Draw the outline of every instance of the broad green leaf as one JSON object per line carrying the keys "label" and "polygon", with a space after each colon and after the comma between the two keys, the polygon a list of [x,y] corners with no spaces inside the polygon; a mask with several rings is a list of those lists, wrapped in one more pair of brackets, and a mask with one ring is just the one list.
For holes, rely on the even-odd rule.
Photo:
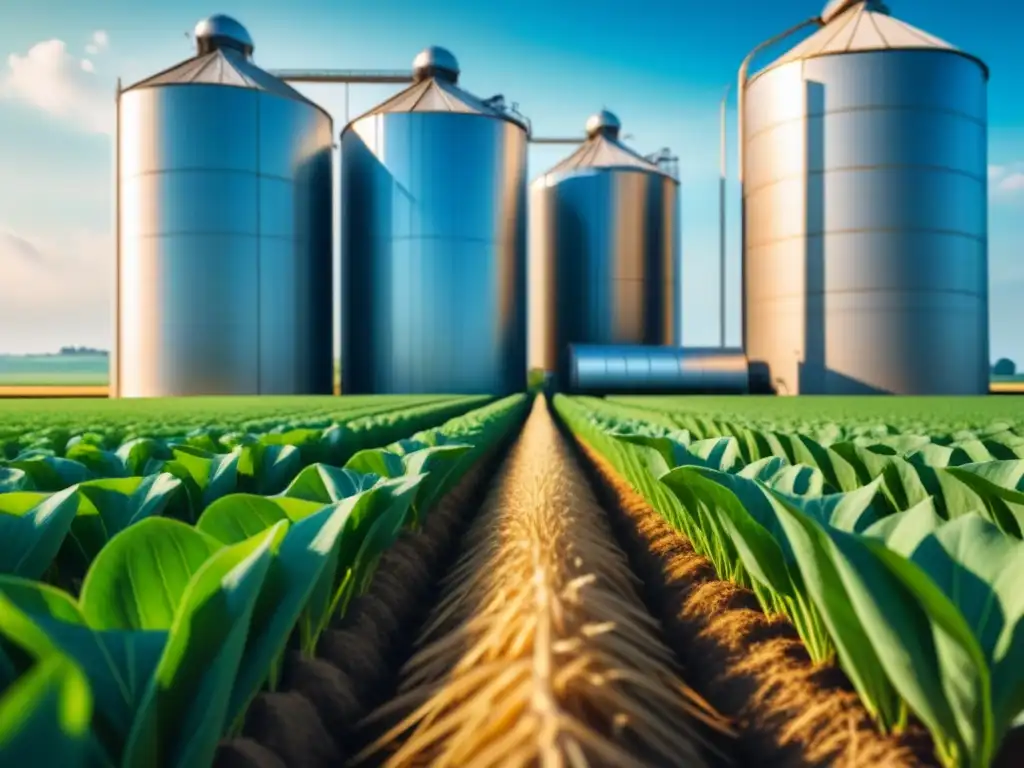
{"label": "broad green leaf", "polygon": [[123,477],[127,475],[123,462],[117,454],[88,443],[79,443],[69,449],[65,455],[67,459],[75,461],[85,466],[95,477]]}
{"label": "broad green leaf", "polygon": [[22,576],[28,578],[41,578],[56,557],[75,517],[78,505],[76,489],[74,487],[52,494],[33,492],[17,492],[0,494],[0,573]]}
{"label": "broad green leaf", "polygon": [[736,472],[738,476],[762,482],[769,487],[792,495],[803,496],[821,496],[826,490],[824,475],[817,468],[805,465],[788,465],[785,459],[773,456],[748,465]]}
{"label": "broad green leaf", "polygon": [[301,613],[298,626],[303,653],[314,654],[318,637],[330,622],[337,594],[346,580],[348,568],[351,563],[341,564],[342,539],[350,538],[357,527],[357,521],[371,517],[375,509],[379,508],[381,495],[389,492],[381,486],[370,489],[344,498],[327,508],[334,510],[331,525],[337,522],[342,523],[342,531],[334,541],[333,547],[326,553],[326,561]]}
{"label": "broad green leaf", "polygon": [[[836,503],[821,505],[821,499],[808,500],[772,494],[771,502],[790,546],[806,590],[826,628],[844,669],[848,674],[870,713],[887,729],[898,724],[900,717],[899,702],[861,619],[861,615],[854,607],[849,596],[831,543],[834,536],[842,532],[842,528],[830,524],[830,516],[841,521],[848,530],[864,524],[857,508],[866,509],[878,488],[878,481],[861,493],[837,494]],[[841,498],[845,498],[853,509],[843,509]]]}
{"label": "broad green leaf", "polygon": [[335,502],[373,487],[381,478],[376,475],[366,475],[350,469],[337,468],[322,464],[315,464],[302,470],[299,474],[280,495],[285,497],[301,499],[327,504]]}
{"label": "broad green leaf", "polygon": [[817,522],[845,531],[855,533],[863,532],[883,516],[873,503],[880,492],[882,477],[877,479],[855,491],[811,497],[785,493],[777,488],[771,488],[777,497]]}
{"label": "broad green leaf", "polygon": [[[987,669],[976,671],[977,679],[970,680],[961,667],[946,666],[943,677],[948,697],[956,710],[966,742],[978,759],[990,760],[994,753],[995,741],[1009,726],[1024,698],[1024,590],[1024,542],[1004,535],[995,526],[978,516],[965,516],[938,529],[915,549],[912,559],[941,590],[970,626],[984,656]],[[991,676],[991,691],[988,687],[989,672],[997,668],[1001,674]],[[987,723],[982,715],[992,719]]]}
{"label": "broad green leaf", "polygon": [[73,662],[60,655],[53,654],[42,657],[33,668],[0,694],[0,764],[13,766],[42,765],[69,768],[87,765],[89,728],[92,714],[92,696],[85,676]]}
{"label": "broad green leaf", "polygon": [[855,443],[873,452],[885,455],[894,455],[903,457],[912,452],[920,450],[931,443],[930,437],[921,435],[898,434],[881,437],[866,437],[854,439]]}
{"label": "broad green leaf", "polygon": [[92,474],[86,466],[78,462],[53,456],[40,456],[33,458],[20,458],[6,463],[7,467],[21,470],[31,477],[34,487],[40,491],[53,492],[62,490],[70,486],[93,478]]}
{"label": "broad green leaf", "polygon": [[300,470],[302,466],[302,455],[297,447],[289,445],[268,445],[257,442],[253,442],[242,446],[239,450],[238,471],[239,490],[266,495],[278,493],[284,489]]}
{"label": "broad green leaf", "polygon": [[1021,490],[1021,478],[1024,473],[1024,461],[995,461],[982,464],[969,464],[947,470],[956,479],[971,489],[980,499],[988,513],[988,517],[1006,534],[1020,538],[1024,535],[1024,490]]}
{"label": "broad green leaf", "polygon": [[129,526],[149,517],[161,515],[174,504],[188,505],[188,500],[180,480],[168,473],[142,477],[112,478],[88,481],[77,486],[77,511],[58,559],[63,578],[83,578],[90,564],[112,537]]}
{"label": "broad green leaf", "polygon": [[208,507],[195,526],[197,530],[212,537],[223,544],[234,544],[256,535],[282,521],[299,521],[324,508],[322,503],[286,497],[269,498],[250,494],[231,494],[216,501]]}
{"label": "broad green leaf", "polygon": [[132,725],[139,699],[155,669],[166,638],[166,632],[110,632],[96,631],[87,626],[85,618],[75,601],[62,591],[43,584],[13,577],[0,577],[0,634],[32,648],[35,653],[63,653],[79,665],[88,679],[95,698],[97,729],[102,746],[115,763]]}
{"label": "broad green leaf", "polygon": [[260,535],[217,551],[194,576],[181,598],[164,652],[142,701],[125,750],[123,764],[131,768],[142,768],[158,764],[179,768],[212,764],[217,745],[226,724],[227,709],[248,635],[252,613],[270,565],[273,550],[284,534],[284,523]]}
{"label": "broad green leaf", "polygon": [[125,468],[126,473],[131,476],[138,476],[148,474],[147,469],[151,462],[161,462],[174,458],[171,451],[163,442],[150,438],[135,438],[124,443],[117,449],[116,454]]}
{"label": "broad green leaf", "polygon": [[[608,433],[613,437],[624,442],[636,445],[646,446],[654,450],[663,458],[665,472],[675,467],[694,464],[687,447],[690,442],[690,434],[686,431],[667,432],[663,434],[657,434],[613,431]],[[702,460],[701,465],[705,464]]]}
{"label": "broad green leaf", "polygon": [[[893,685],[929,729],[947,762],[982,768],[989,762],[978,761],[977,754],[986,750],[991,738],[990,680],[984,655],[965,618],[925,571],[917,564],[871,538],[842,538],[838,533],[833,535],[845,557],[845,572],[852,604],[863,620],[874,647]],[[965,713],[962,706],[969,700],[978,701],[979,694],[984,700],[983,706],[972,713]],[[933,534],[919,543],[918,550],[934,538]],[[955,681],[946,679],[949,672],[954,673]]]}
{"label": "broad green leaf", "polygon": [[33,491],[35,487],[31,477],[24,470],[0,466],[0,493],[7,493],[17,491]]}
{"label": "broad green leaf", "polygon": [[736,470],[741,461],[738,441],[731,437],[720,437],[711,439],[692,441],[687,449],[690,454],[698,458],[709,468],[728,472]]}
{"label": "broad green leaf", "polygon": [[467,457],[474,447],[468,444],[448,443],[448,444],[424,448],[402,456],[404,473],[409,476],[422,476],[412,504],[414,518],[421,524],[426,514],[451,486],[450,479],[456,478],[456,470],[463,458]]}
{"label": "broad green leaf", "polygon": [[346,463],[344,469],[364,475],[372,475],[389,478],[400,476],[405,473],[405,466],[403,462],[403,457],[384,448],[366,449],[356,452]]}
{"label": "broad green leaf", "polygon": [[[368,587],[382,554],[393,545],[409,516],[413,501],[424,476],[420,474],[401,478],[386,487],[387,493],[377,497],[387,501],[363,527],[365,531],[354,558],[351,562],[353,594],[362,594]],[[353,529],[352,540],[354,541],[361,531],[358,527]],[[342,612],[347,605],[342,601]],[[342,566],[347,561],[342,559]]]}
{"label": "broad green leaf", "polygon": [[254,611],[250,633],[233,688],[227,714],[227,722],[231,723],[241,716],[268,677],[273,663],[282,653],[288,640],[322,575],[332,563],[332,554],[336,552],[337,543],[352,507],[341,502],[305,516],[289,528],[272,562]]}
{"label": "broad green leaf", "polygon": [[939,528],[944,522],[935,509],[933,500],[929,497],[910,509],[883,517],[870,525],[863,533],[866,536],[880,540],[890,549],[908,558],[924,538]]}
{"label": "broad green leaf", "polygon": [[168,464],[184,468],[202,491],[202,501],[204,508],[218,498],[236,490],[238,470],[239,452],[233,452],[229,454],[218,454],[187,446],[178,446],[173,449],[174,460]]}
{"label": "broad green leaf", "polygon": [[98,629],[163,630],[170,628],[181,600],[194,576],[222,545],[215,539],[181,522],[166,518],[155,517],[146,519],[114,536],[95,559],[84,581],[80,603],[90,626]]}

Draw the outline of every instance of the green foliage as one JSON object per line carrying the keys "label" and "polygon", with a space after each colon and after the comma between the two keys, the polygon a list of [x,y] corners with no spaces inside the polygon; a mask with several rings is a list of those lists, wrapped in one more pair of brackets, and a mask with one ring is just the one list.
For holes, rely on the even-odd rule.
{"label": "green foliage", "polygon": [[250,702],[262,689],[275,687],[282,657],[289,647],[312,654],[319,636],[371,582],[380,558],[404,530],[413,529],[471,465],[492,448],[525,416],[527,400],[520,395],[484,404],[489,398],[421,398],[408,407],[350,409],[348,420],[279,421],[258,431],[252,423],[146,431],[53,421],[28,432],[3,437],[0,488],[0,763],[22,764],[38,755],[56,765],[191,766],[210,764],[219,739],[239,726]]}
{"label": "green foliage", "polygon": [[838,660],[882,731],[901,730],[912,712],[930,729],[942,764],[978,768],[990,765],[1002,739],[1024,711],[1024,590],[1024,451],[1017,421],[950,414],[903,420],[905,432],[891,423],[871,425],[854,419],[768,418],[766,405],[755,418],[681,411],[667,398],[625,398],[620,402],[558,396],[554,404],[573,430],[597,450],[711,561],[720,576],[751,588],[767,613],[784,613],[794,624],[814,661]]}

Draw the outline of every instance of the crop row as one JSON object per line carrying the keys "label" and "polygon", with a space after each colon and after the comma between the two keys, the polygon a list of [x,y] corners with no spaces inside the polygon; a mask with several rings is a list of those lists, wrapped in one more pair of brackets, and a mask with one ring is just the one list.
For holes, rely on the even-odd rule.
{"label": "crop row", "polygon": [[[472,402],[451,400],[378,417],[375,427],[346,424],[338,431],[387,448],[355,448],[356,443],[320,438],[290,442],[243,441],[223,453],[152,441],[170,451],[170,456],[150,455],[134,467],[152,473],[85,481],[55,492],[21,491],[0,494],[0,525],[0,687],[0,762],[16,766],[38,759],[54,765],[208,766],[223,735],[238,732],[250,702],[265,688],[275,688],[286,651],[312,656],[322,633],[371,582],[378,561],[404,528],[420,528],[438,499],[523,417],[525,398],[517,395],[466,413]],[[239,491],[242,476],[258,484],[271,477],[285,488],[274,496]],[[275,469],[284,454],[299,456],[292,477]],[[306,462],[325,456],[349,455],[343,466]],[[174,472],[178,463],[196,486]],[[259,457],[275,453],[278,459],[260,462]],[[415,432],[425,420],[432,428]]]}
{"label": "crop row", "polygon": [[599,453],[712,563],[719,577],[752,589],[766,615],[784,615],[794,624],[815,663],[839,662],[882,732],[901,732],[913,716],[930,730],[939,760],[947,766],[989,767],[1004,736],[1020,721],[1024,705],[1024,546],[1024,462],[1019,458],[992,460],[992,446],[1014,447],[1012,431],[1000,430],[941,443],[906,435],[878,435],[824,445],[804,435],[737,425],[726,435],[721,422],[592,399],[556,397],[556,408],[572,429]]}
{"label": "crop row", "polygon": [[989,437],[1008,432],[1024,437],[1024,410],[1016,398],[970,397],[911,397],[889,398],[824,396],[809,398],[749,397],[744,398],[705,396],[689,397],[667,396],[618,396],[608,398],[608,402],[629,409],[639,408],[648,413],[667,417],[684,425],[701,424],[711,431],[722,429],[726,435],[733,426],[751,427],[758,430],[805,434],[825,444],[863,437],[907,436],[926,437],[939,444]]}

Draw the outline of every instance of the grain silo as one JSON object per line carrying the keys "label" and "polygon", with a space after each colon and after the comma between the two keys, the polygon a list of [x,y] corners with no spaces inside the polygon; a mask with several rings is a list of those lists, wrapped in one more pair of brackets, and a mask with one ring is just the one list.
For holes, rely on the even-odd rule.
{"label": "grain silo", "polygon": [[745,86],[742,114],[744,346],[751,362],[767,364],[775,388],[782,394],[815,393],[981,394],[988,390],[986,67],[980,60],[891,16],[882,2],[837,0],[822,12],[822,28],[754,76]]}
{"label": "grain silo", "polygon": [[[587,139],[577,150],[532,183],[530,194],[530,365],[550,372],[565,368],[564,358],[570,345],[678,345],[680,256],[678,181],[657,165],[625,146],[620,139],[620,121],[605,109],[587,121]],[[567,379],[563,369],[558,378]]]}
{"label": "grain silo", "polygon": [[116,187],[117,209],[116,360],[112,394],[129,397],[207,394],[271,394],[330,393],[332,389],[332,121],[328,114],[287,85],[258,68],[252,61],[253,43],[247,31],[234,19],[218,15],[200,22],[195,31],[196,56],[119,92]]}
{"label": "grain silo", "polygon": [[525,388],[526,366],[525,265],[526,163],[527,131],[524,122],[497,97],[482,101],[458,86],[459,66],[453,54],[433,46],[415,57],[413,85],[346,126],[341,134],[342,172],[342,393],[511,393]]}

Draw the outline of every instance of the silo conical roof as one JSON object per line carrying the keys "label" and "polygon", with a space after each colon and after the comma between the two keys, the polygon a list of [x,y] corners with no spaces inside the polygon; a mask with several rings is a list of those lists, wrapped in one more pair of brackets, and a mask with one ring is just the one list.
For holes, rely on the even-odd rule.
{"label": "silo conical roof", "polygon": [[413,70],[416,81],[410,86],[366,113],[354,119],[352,123],[373,115],[392,113],[457,113],[481,115],[510,121],[518,125],[524,125],[515,115],[506,111],[489,100],[480,99],[456,85],[460,71],[456,58],[444,48],[432,46],[419,53],[413,63]]}
{"label": "silo conical roof", "polygon": [[590,168],[597,169],[634,169],[664,175],[674,179],[671,174],[622,143],[618,136],[621,124],[616,116],[607,110],[603,110],[590,118],[587,123],[588,139],[575,151],[544,174],[566,174]]}
{"label": "silo conical roof", "polygon": [[218,15],[200,22],[196,28],[196,40],[200,52],[195,56],[130,86],[124,90],[174,85],[199,84],[222,85],[263,91],[282,97],[305,102],[322,109],[286,83],[258,67],[250,58],[253,47],[252,41],[244,27],[229,17]]}
{"label": "silo conical roof", "polygon": [[824,26],[764,68],[762,72],[787,63],[826,55],[883,50],[939,50],[962,54],[974,58],[953,45],[891,16],[888,7],[878,0],[835,0],[826,6],[822,14]]}

